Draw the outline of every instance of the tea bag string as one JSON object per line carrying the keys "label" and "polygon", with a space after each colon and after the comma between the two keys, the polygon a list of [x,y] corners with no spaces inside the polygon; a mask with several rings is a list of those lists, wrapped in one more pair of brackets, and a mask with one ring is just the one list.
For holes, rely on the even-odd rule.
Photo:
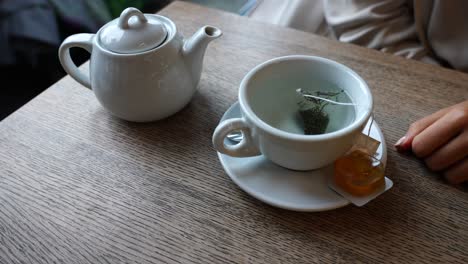
{"label": "tea bag string", "polygon": [[[374,114],[372,111],[370,118],[371,118],[369,126],[367,133],[366,144],[368,143],[370,139],[368,138],[371,138],[370,133],[371,135],[371,130],[374,123]],[[372,157],[380,162],[382,161],[381,157],[380,159],[376,157],[377,155],[377,150],[372,156]]]}
{"label": "tea bag string", "polygon": [[[313,95],[309,92],[304,91],[304,90],[300,88],[296,90],[297,94],[310,101],[315,101],[316,104],[320,104],[316,101],[318,100],[323,101],[329,103],[337,105],[350,106],[360,106],[354,103],[350,103],[338,102],[328,98],[338,95],[340,93],[334,93],[316,92],[317,95]],[[373,144],[372,142],[371,131],[374,124],[374,115],[371,111],[369,125],[367,131],[362,131],[362,134],[366,136],[361,144],[363,143],[365,148],[368,148],[369,152],[375,151],[373,154],[367,153],[370,156],[379,161],[381,161],[381,159],[376,158],[377,153],[377,149],[373,150],[371,146]],[[328,97],[326,98],[320,97],[322,94]],[[337,100],[337,97],[334,99]]]}
{"label": "tea bag string", "polygon": [[302,88],[299,88],[295,91],[298,93],[302,96],[307,98],[311,98],[328,102],[334,104],[338,105],[351,106],[357,106],[357,104],[351,103],[338,102],[333,100],[317,96],[311,95],[312,94],[307,94],[303,92]]}
{"label": "tea bag string", "polygon": [[374,116],[372,112],[371,115],[371,121],[367,132],[367,136],[370,137],[371,130],[374,122]]}

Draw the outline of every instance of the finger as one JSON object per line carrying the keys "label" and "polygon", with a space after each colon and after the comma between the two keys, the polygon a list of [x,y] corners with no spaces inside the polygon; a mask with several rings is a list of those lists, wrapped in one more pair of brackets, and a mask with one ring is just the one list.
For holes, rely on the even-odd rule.
{"label": "finger", "polygon": [[438,111],[415,122],[411,124],[405,136],[399,139],[395,144],[396,149],[400,152],[410,151],[413,138],[417,135],[432,124],[437,120],[450,111],[451,107],[448,108],[445,108]]}
{"label": "finger", "polygon": [[457,136],[448,143],[441,148],[437,150],[425,160],[426,163],[429,168],[436,171],[445,169],[459,161],[468,156],[468,130],[466,130]]}
{"label": "finger", "polygon": [[463,160],[456,164],[444,173],[445,178],[451,183],[454,184],[458,184],[468,180],[468,158],[463,159]]}
{"label": "finger", "polygon": [[428,127],[415,136],[412,142],[412,150],[415,155],[419,157],[425,157],[429,155],[441,146],[446,143],[456,135],[462,131],[465,125],[467,116],[464,111],[460,111],[454,110],[447,113]]}

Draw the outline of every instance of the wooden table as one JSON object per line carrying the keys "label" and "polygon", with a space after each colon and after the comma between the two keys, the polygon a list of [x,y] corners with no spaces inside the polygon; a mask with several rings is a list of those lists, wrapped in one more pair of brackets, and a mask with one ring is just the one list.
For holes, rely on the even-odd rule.
{"label": "wooden table", "polygon": [[453,187],[425,169],[422,162],[410,156],[399,155],[390,147],[386,175],[395,182],[394,188],[362,208],[348,206],[337,210],[318,213],[299,213],[271,207],[251,197],[239,189],[224,172],[211,145],[211,135],[224,111],[236,100],[237,89],[242,78],[252,67],[270,58],[293,54],[307,54],[327,57],[349,66],[367,80],[375,97],[375,116],[382,128],[389,147],[402,135],[411,122],[440,108],[468,99],[468,75],[384,54],[356,46],[339,43],[306,33],[251,21],[246,18],[181,2],[172,4],[160,13],[173,19],[184,34],[188,36],[205,23],[220,26],[225,35],[211,44],[207,51],[199,91],[190,105],[174,116],[160,122],[141,124],[122,121],[111,116],[98,104],[92,92],[66,77],[0,123],[0,263],[322,263],[353,262],[376,263],[383,262],[468,263],[468,197],[466,187]]}

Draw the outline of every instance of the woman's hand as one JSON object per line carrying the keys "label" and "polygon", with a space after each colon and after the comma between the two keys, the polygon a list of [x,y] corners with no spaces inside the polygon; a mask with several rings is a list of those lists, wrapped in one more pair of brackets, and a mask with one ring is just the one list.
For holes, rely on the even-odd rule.
{"label": "woman's hand", "polygon": [[447,180],[451,183],[456,184],[468,180],[468,100],[455,105],[441,110],[417,121],[411,124],[409,129],[405,136],[398,140],[395,146],[399,152],[402,152],[411,150],[418,157],[424,159],[429,169],[436,171],[442,171]]}

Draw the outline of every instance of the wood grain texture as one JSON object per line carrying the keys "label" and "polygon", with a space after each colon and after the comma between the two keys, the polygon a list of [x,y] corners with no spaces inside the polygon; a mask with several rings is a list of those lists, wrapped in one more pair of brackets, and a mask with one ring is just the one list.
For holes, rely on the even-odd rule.
{"label": "wood grain texture", "polygon": [[436,110],[468,98],[468,75],[461,73],[395,57],[351,45],[342,44],[299,31],[253,22],[245,18],[176,1],[161,13],[175,21],[179,29],[187,36],[204,24],[216,25],[224,31],[223,37],[210,44],[205,57],[203,74],[198,93],[188,107],[177,114],[160,122],[141,124],[126,122],[112,117],[99,105],[91,91],[66,77],[0,123],[0,263],[345,263],[466,263],[468,259],[468,196],[466,187],[455,188],[446,184],[439,176],[427,171],[421,162],[412,157],[399,155],[390,147],[386,175],[395,182],[394,188],[362,208],[349,206],[333,211],[317,213],[297,213],[268,206],[242,192],[225,174],[211,145],[211,135],[223,113],[236,99],[237,88],[243,76],[254,66],[268,59],[282,55],[303,54],[323,56],[348,65],[368,82],[375,97],[375,115],[384,132],[389,147],[403,134],[411,122]]}

